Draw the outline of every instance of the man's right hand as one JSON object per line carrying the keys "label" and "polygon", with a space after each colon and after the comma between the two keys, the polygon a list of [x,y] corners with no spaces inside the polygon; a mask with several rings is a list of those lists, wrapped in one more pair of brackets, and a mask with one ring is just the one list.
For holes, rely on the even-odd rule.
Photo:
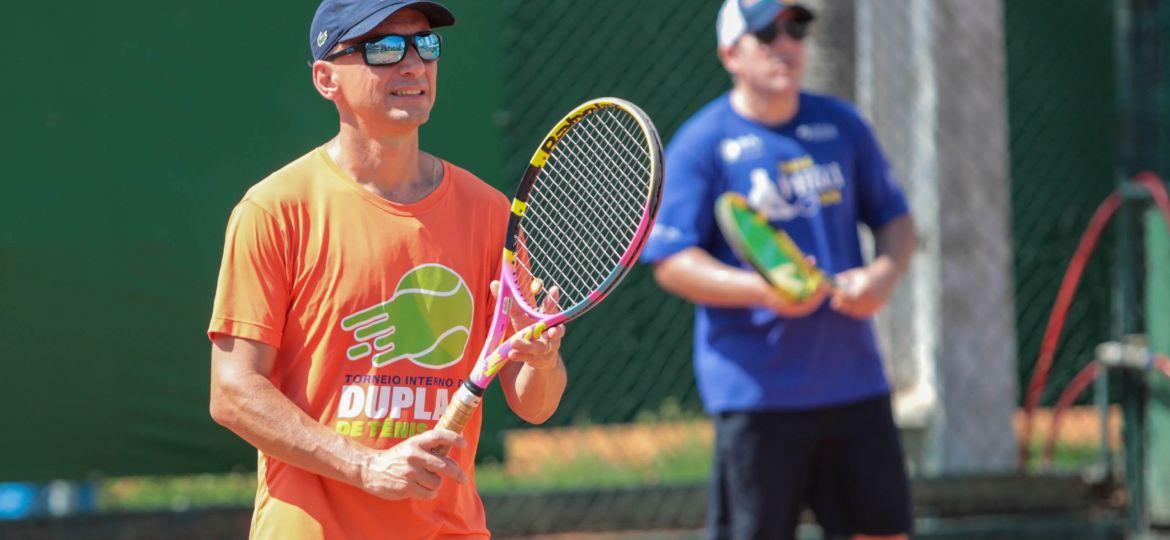
{"label": "man's right hand", "polygon": [[449,430],[434,429],[407,439],[388,450],[372,450],[366,465],[361,472],[362,489],[379,497],[390,500],[398,500],[407,498],[432,499],[436,497],[444,478],[461,483],[466,482],[466,474],[455,461],[448,457],[433,454],[432,449],[443,446],[461,448],[467,446],[464,437]]}
{"label": "man's right hand", "polygon": [[[829,291],[826,283],[801,302],[791,302],[781,297],[759,273],[723,263],[701,248],[692,246],[681,251],[656,264],[654,270],[655,280],[665,289],[695,303],[716,307],[739,308],[762,307],[785,317],[796,318],[805,316],[816,310],[827,298]],[[815,259],[810,257],[809,262],[815,265]]]}
{"label": "man's right hand", "polygon": [[817,310],[827,297],[830,291],[829,287],[824,283],[815,291],[803,300],[797,301],[791,301],[781,296],[765,281],[764,307],[784,317],[791,318],[797,318],[806,316]]}

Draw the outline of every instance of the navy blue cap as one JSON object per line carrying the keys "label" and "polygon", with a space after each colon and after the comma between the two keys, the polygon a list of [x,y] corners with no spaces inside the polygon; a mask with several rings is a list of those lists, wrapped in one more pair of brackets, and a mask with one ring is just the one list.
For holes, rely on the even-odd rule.
{"label": "navy blue cap", "polygon": [[319,60],[328,54],[339,42],[351,40],[367,34],[393,14],[403,8],[409,7],[418,10],[427,17],[432,28],[455,25],[455,18],[451,11],[437,2],[414,0],[323,0],[319,6],[312,22],[310,33],[310,46],[313,58]]}
{"label": "navy blue cap", "polygon": [[773,23],[776,18],[787,9],[794,9],[796,18],[810,22],[814,17],[812,11],[794,0],[726,0],[720,10],[717,21],[717,34],[719,46],[730,47],[744,34],[758,31]]}

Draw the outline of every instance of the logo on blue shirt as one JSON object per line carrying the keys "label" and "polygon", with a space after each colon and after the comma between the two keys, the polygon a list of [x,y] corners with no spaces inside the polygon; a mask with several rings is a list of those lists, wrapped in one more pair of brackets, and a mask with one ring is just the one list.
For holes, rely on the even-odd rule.
{"label": "logo on blue shirt", "polygon": [[754,168],[750,174],[751,188],[748,194],[748,202],[772,221],[789,221],[798,217],[812,218],[824,207],[841,203],[845,180],[839,165],[836,161],[818,165],[807,155],[796,159],[779,162],[776,173],[776,180],[765,168]]}
{"label": "logo on blue shirt", "polygon": [[809,124],[803,124],[796,127],[795,132],[797,138],[809,142],[821,142],[833,140],[838,137],[838,130],[835,124],[829,123],[813,123]]}
{"label": "logo on blue shirt", "polygon": [[763,156],[763,144],[759,137],[753,134],[747,134],[735,138],[723,140],[720,145],[720,152],[723,158],[726,163],[734,163],[739,161],[758,158]]}

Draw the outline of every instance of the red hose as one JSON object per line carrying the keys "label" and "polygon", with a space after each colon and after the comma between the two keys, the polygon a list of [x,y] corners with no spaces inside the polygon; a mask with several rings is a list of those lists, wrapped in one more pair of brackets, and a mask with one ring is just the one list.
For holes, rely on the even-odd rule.
{"label": "red hose", "polygon": [[[1049,319],[1025,399],[1024,417],[1019,459],[1020,467],[1025,468],[1030,458],[1030,443],[1033,427],[1033,415],[1042,395],[1068,311],[1085,267],[1105,227],[1122,202],[1121,194],[1115,191],[1103,201],[1094,213],[1069,264],[1058,291],[1058,295]],[[1170,196],[1160,178],[1151,172],[1143,172],[1134,176],[1132,181],[1146,188],[1161,211],[1170,231]]]}
{"label": "red hose", "polygon": [[1101,366],[1099,362],[1091,362],[1083,368],[1081,372],[1077,374],[1061,394],[1053,410],[1051,424],[1042,459],[1042,467],[1046,469],[1051,468],[1055,445],[1060,426],[1060,421],[1064,411],[1072,405],[1075,401],[1101,372]]}
{"label": "red hose", "polygon": [[[1045,446],[1042,461],[1042,467],[1047,470],[1051,467],[1053,459],[1055,446],[1060,428],[1060,420],[1064,411],[1069,408],[1088,386],[1101,373],[1101,366],[1097,361],[1086,366],[1069,384],[1060,396],[1054,409],[1048,439]],[[1155,354],[1153,360],[1152,367],[1170,378],[1170,357],[1160,354]]]}
{"label": "red hose", "polygon": [[[1089,384],[1101,374],[1101,364],[1097,362],[1092,362],[1077,374],[1065,389],[1052,412],[1052,423],[1048,429],[1048,439],[1044,447],[1044,457],[1040,463],[1046,470],[1052,467],[1052,460],[1057,440],[1060,436],[1060,419],[1067,409],[1084,393]],[[1170,379],[1170,357],[1163,354],[1155,354],[1152,367]]]}
{"label": "red hose", "polygon": [[1156,204],[1162,213],[1168,229],[1170,231],[1170,197],[1164,184],[1158,176],[1149,172],[1144,172],[1137,175],[1133,178],[1134,182],[1139,184],[1149,190]]}
{"label": "red hose", "polygon": [[1027,391],[1024,413],[1023,431],[1020,443],[1020,467],[1025,468],[1030,458],[1029,444],[1031,439],[1033,426],[1033,413],[1039,402],[1050,369],[1067,313],[1088,260],[1092,254],[1098,240],[1109,220],[1119,207],[1122,200],[1120,193],[1114,192],[1101,203],[1094,213],[1075,251],[1060,285],[1057,297],[1046,328],[1041,347]]}

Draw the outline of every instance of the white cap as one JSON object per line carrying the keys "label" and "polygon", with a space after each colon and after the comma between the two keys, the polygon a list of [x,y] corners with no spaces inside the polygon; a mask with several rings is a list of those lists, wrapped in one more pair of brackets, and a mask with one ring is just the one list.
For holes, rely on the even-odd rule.
{"label": "white cap", "polygon": [[761,30],[773,22],[775,18],[787,9],[792,8],[800,11],[798,16],[809,20],[813,20],[813,13],[808,9],[794,0],[725,0],[719,12],[716,26],[718,43],[719,47],[731,47],[744,34]]}

